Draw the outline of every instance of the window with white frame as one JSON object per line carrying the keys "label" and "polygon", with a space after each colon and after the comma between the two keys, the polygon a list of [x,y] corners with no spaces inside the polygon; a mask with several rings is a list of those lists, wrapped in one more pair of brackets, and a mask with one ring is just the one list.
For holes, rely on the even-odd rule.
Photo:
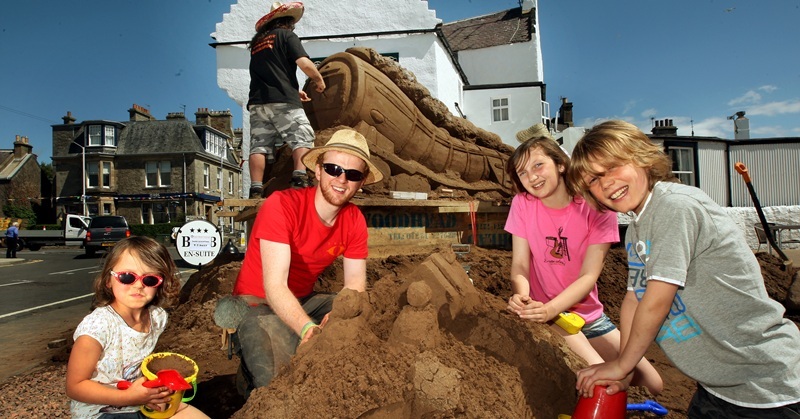
{"label": "window with white frame", "polygon": [[508,98],[493,98],[492,101],[492,121],[494,122],[509,121],[509,111]]}
{"label": "window with white frame", "polygon": [[206,152],[210,153],[218,157],[225,158],[226,147],[227,143],[224,137],[212,132],[207,130],[205,133],[206,145]]}
{"label": "window with white frame", "polygon": [[203,185],[206,189],[210,188],[210,169],[211,169],[209,164],[204,164],[203,173]]}
{"label": "window with white frame", "polygon": [[99,146],[103,144],[101,142],[102,138],[102,134],[101,130],[102,126],[98,125],[91,125],[88,127],[89,135],[89,146]]}
{"label": "window with white frame", "polygon": [[109,162],[103,162],[101,163],[102,167],[102,187],[105,188],[110,188],[111,178],[110,174],[111,170],[111,163]]}
{"label": "window with white frame", "polygon": [[171,165],[169,161],[151,161],[146,163],[146,187],[163,187],[171,185]]}
{"label": "window with white frame", "polygon": [[694,149],[690,147],[668,147],[667,150],[672,162],[672,166],[673,174],[685,185],[697,186],[696,183],[694,163]]}
{"label": "window with white frame", "polygon": [[87,188],[95,188],[99,187],[99,169],[98,165],[95,161],[94,163],[88,163],[86,168],[87,182]]}
{"label": "window with white frame", "polygon": [[233,194],[234,187],[233,182],[233,172],[229,172],[228,181],[228,192],[229,194]]}
{"label": "window with white frame", "polygon": [[159,164],[159,174],[160,172],[159,180],[161,186],[171,186],[171,165],[170,161],[160,161]]}
{"label": "window with white frame", "polygon": [[115,140],[115,128],[112,126],[105,126],[105,132],[104,145],[109,146],[114,146],[116,145]]}
{"label": "window with white frame", "polygon": [[222,191],[223,181],[223,170],[220,168],[218,168],[217,171],[217,190]]}

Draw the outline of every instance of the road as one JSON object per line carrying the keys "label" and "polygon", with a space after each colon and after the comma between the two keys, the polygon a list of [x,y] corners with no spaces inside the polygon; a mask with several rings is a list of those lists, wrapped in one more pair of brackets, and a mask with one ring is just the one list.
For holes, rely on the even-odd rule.
{"label": "road", "polygon": [[[49,348],[47,343],[61,339],[71,339],[71,332],[89,311],[91,302],[93,280],[100,271],[105,253],[90,257],[85,256],[83,250],[76,247],[46,247],[34,253],[26,249],[16,255],[26,262],[0,266],[0,384],[10,377],[27,371],[53,355],[58,350]],[[195,269],[180,267],[182,280],[186,281]],[[185,265],[172,247],[170,251],[179,267]]]}

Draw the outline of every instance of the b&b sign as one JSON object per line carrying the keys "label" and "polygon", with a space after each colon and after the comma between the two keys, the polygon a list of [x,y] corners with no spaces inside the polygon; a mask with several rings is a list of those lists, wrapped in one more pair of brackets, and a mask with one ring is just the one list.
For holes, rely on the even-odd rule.
{"label": "b&b sign", "polygon": [[204,220],[196,220],[185,223],[177,232],[175,244],[180,257],[186,262],[192,265],[205,265],[212,261],[219,253],[221,248],[222,236],[217,227],[213,224]]}

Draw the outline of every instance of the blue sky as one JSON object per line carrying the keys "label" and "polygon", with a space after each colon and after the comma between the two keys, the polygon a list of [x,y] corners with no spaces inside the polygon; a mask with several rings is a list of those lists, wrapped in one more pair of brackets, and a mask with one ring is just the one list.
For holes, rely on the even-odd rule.
{"label": "blue sky", "polygon": [[[733,138],[733,123],[725,118],[743,109],[750,120],[752,138],[800,136],[800,55],[795,44],[800,37],[800,0],[747,1],[737,0],[678,0],[659,2],[631,0],[540,0],[539,13],[547,98],[554,114],[562,96],[573,102],[575,125],[588,126],[610,118],[626,119],[649,133],[652,119],[673,119],[681,134]],[[215,56],[210,35],[234,0],[144,0],[133,2],[86,0],[71,2],[48,0],[6,1],[0,19],[0,149],[10,149],[15,135],[28,136],[42,163],[50,163],[52,124],[59,124],[68,110],[78,121],[101,119],[125,121],[132,103],[144,106],[158,119],[164,119],[167,113],[185,111],[191,121],[199,107],[215,110],[231,109],[236,127],[241,127],[241,109],[217,86]],[[429,0],[428,4],[445,23],[518,6],[517,0]]]}

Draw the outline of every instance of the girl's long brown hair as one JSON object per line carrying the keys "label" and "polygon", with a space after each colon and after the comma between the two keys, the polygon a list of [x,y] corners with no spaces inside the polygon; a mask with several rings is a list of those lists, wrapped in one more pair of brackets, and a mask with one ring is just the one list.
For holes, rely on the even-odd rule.
{"label": "girl's long brown hair", "polygon": [[570,158],[554,139],[548,136],[542,136],[529,139],[516,148],[508,160],[505,169],[506,173],[513,182],[515,193],[527,193],[525,188],[517,173],[519,167],[527,163],[531,151],[538,148],[546,155],[552,159],[557,167],[564,166],[564,172],[560,175],[565,184],[567,191],[571,197],[577,194],[571,187],[565,176],[570,166]]}
{"label": "girl's long brown hair", "polygon": [[132,236],[117,243],[106,256],[104,265],[100,273],[95,279],[93,284],[94,294],[93,308],[107,305],[114,301],[113,289],[109,286],[109,281],[114,280],[110,273],[121,257],[125,252],[129,252],[133,257],[140,259],[142,263],[155,268],[158,274],[162,276],[163,282],[156,290],[155,298],[148,304],[164,307],[170,307],[177,299],[181,289],[180,279],[177,268],[167,248],[153,239],[145,236]]}

